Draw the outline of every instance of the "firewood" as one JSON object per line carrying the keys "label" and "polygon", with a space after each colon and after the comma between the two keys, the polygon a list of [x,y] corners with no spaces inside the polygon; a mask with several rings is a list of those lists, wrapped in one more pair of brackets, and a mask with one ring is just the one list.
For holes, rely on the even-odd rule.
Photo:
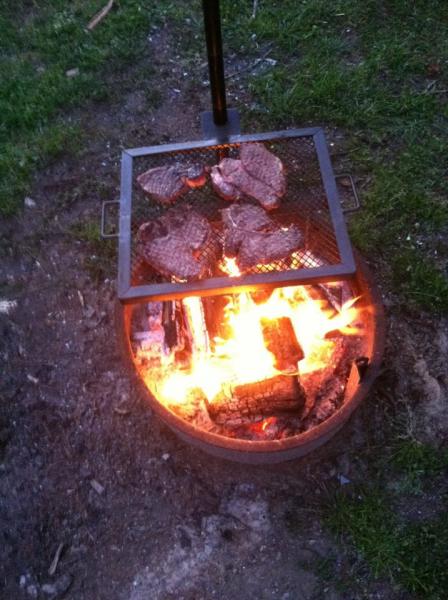
{"label": "firewood", "polygon": [[213,341],[215,337],[226,339],[232,334],[231,330],[227,323],[225,316],[226,308],[231,300],[232,297],[228,295],[216,295],[218,296],[205,297],[201,298],[204,309],[206,325],[210,340]]}
{"label": "firewood", "polygon": [[291,321],[289,317],[280,317],[275,319],[261,318],[260,321],[266,348],[275,356],[275,367],[280,371],[297,370],[297,362],[304,358],[304,353],[298,341]]}
{"label": "firewood", "polygon": [[219,424],[232,425],[238,425],[255,421],[259,418],[287,413],[299,415],[304,405],[305,395],[302,386],[296,377],[279,375],[261,381],[231,386],[229,394],[221,393],[211,401],[207,401],[207,407],[210,417]]}
{"label": "firewood", "polygon": [[205,355],[209,353],[210,349],[210,341],[205,318],[205,311],[202,297],[197,297],[184,298],[181,302],[182,306],[182,313],[185,324],[186,331],[191,344],[192,352]]}
{"label": "firewood", "polygon": [[175,302],[171,301],[164,301],[162,308],[162,325],[164,330],[165,338],[165,343],[167,348],[171,349],[177,346],[178,340],[178,325],[176,322],[176,306]]}

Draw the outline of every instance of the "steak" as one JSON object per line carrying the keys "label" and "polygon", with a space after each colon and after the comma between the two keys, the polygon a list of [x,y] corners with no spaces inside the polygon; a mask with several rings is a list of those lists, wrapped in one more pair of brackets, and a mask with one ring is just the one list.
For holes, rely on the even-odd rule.
{"label": "steak", "polygon": [[298,248],[303,238],[301,231],[295,225],[291,225],[287,228],[277,226],[272,232],[255,232],[244,238],[239,250],[237,257],[237,263],[241,271],[243,271],[260,264],[266,265],[274,261],[286,258]]}
{"label": "steak", "polygon": [[142,224],[139,229],[137,236],[137,249],[142,258],[157,271],[164,276],[185,280],[200,279],[208,275],[217,261],[219,250],[219,246],[215,233],[207,220],[203,216],[191,209],[181,211],[176,208],[172,208],[156,220]]}
{"label": "steak", "polygon": [[178,163],[173,165],[157,167],[151,169],[141,174],[137,177],[137,181],[145,193],[163,205],[173,204],[177,198],[189,189],[203,186],[206,181],[206,174],[204,166],[197,164],[187,165]]}
{"label": "steak", "polygon": [[254,198],[268,211],[279,207],[281,197],[286,193],[286,181],[282,162],[260,143],[247,143],[240,146],[240,159],[223,158],[217,166],[211,168],[212,185],[217,193],[226,200],[238,200],[244,195]]}
{"label": "steak", "polygon": [[262,143],[249,143],[247,144],[242,144],[240,148],[240,156],[243,167],[253,178],[263,182],[271,188],[276,196],[280,198],[286,193],[286,181],[283,164],[280,159],[266,149]]}
{"label": "steak", "polygon": [[241,271],[247,270],[260,264],[268,264],[276,260],[284,259],[299,248],[303,240],[303,236],[299,228],[293,224],[286,227],[278,223],[267,214],[262,208],[253,205],[237,203],[221,211],[224,224],[224,252],[227,256],[236,257],[237,264]]}

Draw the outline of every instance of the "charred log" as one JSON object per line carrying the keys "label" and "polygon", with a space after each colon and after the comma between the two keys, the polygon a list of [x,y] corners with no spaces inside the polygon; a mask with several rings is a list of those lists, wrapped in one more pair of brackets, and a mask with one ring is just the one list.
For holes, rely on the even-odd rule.
{"label": "charred log", "polygon": [[282,317],[274,319],[261,318],[260,322],[266,347],[275,356],[275,367],[280,371],[297,371],[297,362],[304,358],[304,353],[298,341],[290,318],[286,317]]}
{"label": "charred log", "polygon": [[229,395],[222,393],[211,402],[207,402],[207,408],[210,416],[216,423],[232,426],[255,421],[262,417],[273,416],[286,413],[299,415],[304,405],[305,399],[305,393],[297,378],[281,375],[260,381],[232,386]]}
{"label": "charred log", "polygon": [[172,301],[163,301],[162,316],[162,325],[164,330],[165,338],[165,343],[168,349],[170,350],[177,346],[178,340],[178,325],[176,321],[176,304]]}
{"label": "charred log", "polygon": [[345,362],[344,358],[347,350],[347,345],[346,338],[342,335],[334,339],[334,348],[331,353],[331,359],[328,360],[328,364],[322,369],[301,375],[301,379],[306,392],[306,402],[303,414],[304,418],[314,415],[323,396],[322,391],[335,380],[339,380],[338,375],[342,367]]}

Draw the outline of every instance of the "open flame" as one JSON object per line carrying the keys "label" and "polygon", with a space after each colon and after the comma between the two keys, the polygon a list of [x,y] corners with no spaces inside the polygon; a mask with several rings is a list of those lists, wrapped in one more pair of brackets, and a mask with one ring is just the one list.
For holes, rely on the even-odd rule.
{"label": "open flame", "polygon": [[[321,298],[316,298],[312,286],[296,286],[275,289],[266,302],[256,303],[248,292],[230,296],[224,314],[226,337],[209,340],[200,299],[195,297],[186,298],[182,301],[185,312],[188,316],[190,335],[193,340],[192,357],[189,370],[181,370],[172,357],[165,357],[167,364],[163,365],[161,378],[155,385],[153,375],[150,370],[142,373],[149,388],[155,392],[159,400],[168,405],[186,405],[194,390],[201,389],[210,403],[222,392],[229,393],[229,386],[251,383],[274,377],[280,373],[275,366],[275,357],[266,346],[260,319],[289,318],[305,357],[298,361],[295,374],[305,375],[324,368],[330,364],[336,341],[326,334],[337,331],[346,335],[358,334],[356,322],[359,311],[355,306],[357,297],[347,301],[338,312]],[[227,258],[226,271],[236,277],[240,273],[235,262]]]}

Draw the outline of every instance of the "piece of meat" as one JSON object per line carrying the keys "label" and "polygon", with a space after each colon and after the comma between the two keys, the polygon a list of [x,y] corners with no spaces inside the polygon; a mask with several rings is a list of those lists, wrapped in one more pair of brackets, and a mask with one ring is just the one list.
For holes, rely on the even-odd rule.
{"label": "piece of meat", "polygon": [[185,280],[199,279],[205,277],[216,263],[218,257],[219,247],[215,234],[207,219],[190,208],[186,211],[177,209],[171,209],[158,219],[141,225],[137,235],[137,247],[139,253],[147,263],[164,276]]}
{"label": "piece of meat", "polygon": [[295,225],[284,226],[279,224],[274,220],[260,207],[244,203],[237,203],[221,211],[224,227],[224,253],[230,257],[235,257],[239,269],[243,271],[260,264],[267,264],[287,257],[299,248],[303,240],[303,236],[299,228]]}
{"label": "piece of meat", "polygon": [[298,248],[303,238],[301,231],[294,224],[287,227],[279,227],[271,232],[255,232],[245,237],[240,247],[237,258],[238,267],[243,271],[261,264],[265,265],[287,257]]}
{"label": "piece of meat", "polygon": [[[225,175],[221,171],[222,164],[226,161],[232,160],[234,159],[224,159],[218,164],[220,165],[213,166],[210,173],[212,185],[216,192],[224,199],[229,201],[233,201],[238,199],[242,196],[242,192],[233,184],[227,180]],[[240,161],[236,161],[234,162],[240,163]]]}
{"label": "piece of meat", "polygon": [[286,190],[286,179],[283,165],[280,159],[266,149],[262,143],[247,143],[240,146],[240,159],[245,170],[253,177],[263,182],[267,185],[271,187],[275,195],[279,198],[285,194]]}
{"label": "piece of meat", "polygon": [[283,166],[280,160],[266,149],[262,143],[247,143],[240,146],[240,159],[225,158],[217,165],[212,168],[211,173],[212,184],[216,192],[225,199],[233,201],[241,198],[243,194],[256,199],[267,211],[279,207],[280,199],[286,191],[286,183]]}
{"label": "piece of meat", "polygon": [[221,211],[222,218],[225,227],[224,252],[228,257],[235,257],[245,236],[256,231],[264,231],[272,229],[272,220],[266,212],[260,207],[245,203],[235,203],[228,208]]}
{"label": "piece of meat", "polygon": [[137,181],[145,193],[163,205],[173,204],[177,198],[191,188],[201,187],[206,181],[206,174],[204,166],[197,164],[180,164],[178,163],[173,165],[157,167],[151,169],[141,174],[137,177]]}

